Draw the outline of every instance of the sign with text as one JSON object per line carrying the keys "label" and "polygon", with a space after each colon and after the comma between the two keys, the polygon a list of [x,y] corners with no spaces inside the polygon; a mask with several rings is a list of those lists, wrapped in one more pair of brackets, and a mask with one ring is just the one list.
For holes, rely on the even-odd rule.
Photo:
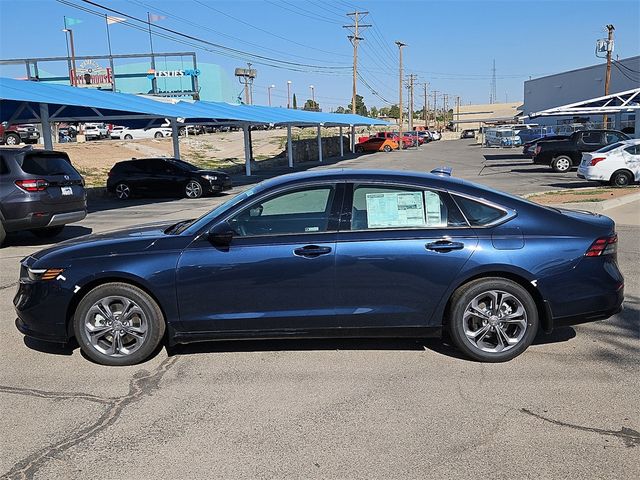
{"label": "sign with text", "polygon": [[74,81],[71,83],[78,87],[88,88],[111,89],[113,88],[113,73],[109,67],[103,67],[93,60],[84,60],[77,66],[75,71],[72,69],[70,73],[70,77]]}

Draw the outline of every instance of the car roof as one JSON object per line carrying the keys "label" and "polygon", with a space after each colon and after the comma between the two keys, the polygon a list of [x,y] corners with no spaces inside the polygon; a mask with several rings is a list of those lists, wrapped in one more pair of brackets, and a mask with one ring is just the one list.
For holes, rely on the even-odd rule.
{"label": "car roof", "polygon": [[622,143],[626,145],[633,145],[640,144],[640,138],[635,139],[623,140],[619,143]]}

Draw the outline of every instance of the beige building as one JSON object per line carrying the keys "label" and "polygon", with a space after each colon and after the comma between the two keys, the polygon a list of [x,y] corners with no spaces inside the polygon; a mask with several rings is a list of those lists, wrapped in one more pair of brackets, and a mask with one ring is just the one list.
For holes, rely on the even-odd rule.
{"label": "beige building", "polygon": [[454,105],[453,113],[454,127],[457,125],[457,131],[468,129],[479,129],[481,126],[506,123],[516,123],[516,117],[521,113],[522,101],[516,102],[488,104],[461,105],[458,112]]}

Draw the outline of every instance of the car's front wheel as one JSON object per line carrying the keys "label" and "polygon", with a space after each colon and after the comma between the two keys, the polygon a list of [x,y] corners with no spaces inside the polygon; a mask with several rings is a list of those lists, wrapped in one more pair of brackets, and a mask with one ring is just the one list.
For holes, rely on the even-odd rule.
{"label": "car's front wheel", "polygon": [[392,146],[386,145],[383,148],[384,152],[390,152],[392,150],[391,147]]}
{"label": "car's front wheel", "polygon": [[571,169],[572,165],[572,161],[570,157],[562,155],[554,158],[550,165],[553,171],[559,173],[565,173]]}
{"label": "car's front wheel", "polygon": [[510,280],[498,278],[487,278],[476,280],[462,286],[452,296],[448,319],[448,332],[455,345],[466,355],[476,360],[484,362],[502,362],[510,360],[521,354],[532,342],[537,332],[539,322],[537,308],[532,296],[524,287]]}
{"label": "car's front wheel", "polygon": [[615,171],[610,180],[610,184],[615,187],[624,187],[630,185],[633,181],[633,175],[627,171],[622,170],[620,171]]}
{"label": "car's front wheel", "polygon": [[131,134],[125,134],[123,138],[126,140],[132,140],[133,138]]}
{"label": "car's front wheel", "polygon": [[163,134],[161,132],[157,132],[154,134],[154,138],[163,138]]}
{"label": "car's front wheel", "polygon": [[118,183],[115,188],[115,192],[118,199],[123,200],[130,198],[131,194],[131,190],[127,183]]}
{"label": "car's front wheel", "polygon": [[203,190],[202,186],[199,182],[195,180],[190,180],[185,187],[185,194],[187,198],[200,198],[203,194]]}
{"label": "car's front wheel", "polygon": [[134,365],[147,359],[155,350],[164,336],[165,328],[165,320],[161,310],[156,301],[144,291],[132,285],[124,283],[108,283],[96,287],[84,296],[78,305],[73,320],[75,336],[83,352],[91,359],[100,364],[117,366]]}

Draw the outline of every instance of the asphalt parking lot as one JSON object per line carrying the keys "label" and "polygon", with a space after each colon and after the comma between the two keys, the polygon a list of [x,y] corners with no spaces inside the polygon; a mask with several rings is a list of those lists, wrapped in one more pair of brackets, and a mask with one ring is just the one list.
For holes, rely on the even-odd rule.
{"label": "asphalt parking lot", "polygon": [[[75,350],[24,340],[14,326],[13,304],[20,259],[46,245],[28,234],[12,236],[0,253],[0,333],[3,341],[0,386],[1,416],[0,471],[4,478],[70,479],[101,478],[139,479],[158,478],[476,478],[483,476],[510,478],[637,478],[640,474],[640,408],[638,404],[640,354],[640,225],[634,221],[618,225],[620,266],[626,280],[625,311],[608,320],[559,329],[550,336],[541,335],[523,355],[505,364],[481,364],[461,358],[456,351],[436,340],[245,341],[204,343],[163,351],[145,365],[117,368],[94,365]],[[428,171],[437,166],[450,165],[456,175],[516,194],[585,185],[575,174],[558,175],[508,151],[481,149],[468,141],[441,141],[410,151],[366,155],[316,167],[383,168]],[[126,206],[109,199],[93,201],[90,215],[81,223],[66,228],[65,237],[164,220],[196,217],[229,196],[195,200],[134,201]]]}

